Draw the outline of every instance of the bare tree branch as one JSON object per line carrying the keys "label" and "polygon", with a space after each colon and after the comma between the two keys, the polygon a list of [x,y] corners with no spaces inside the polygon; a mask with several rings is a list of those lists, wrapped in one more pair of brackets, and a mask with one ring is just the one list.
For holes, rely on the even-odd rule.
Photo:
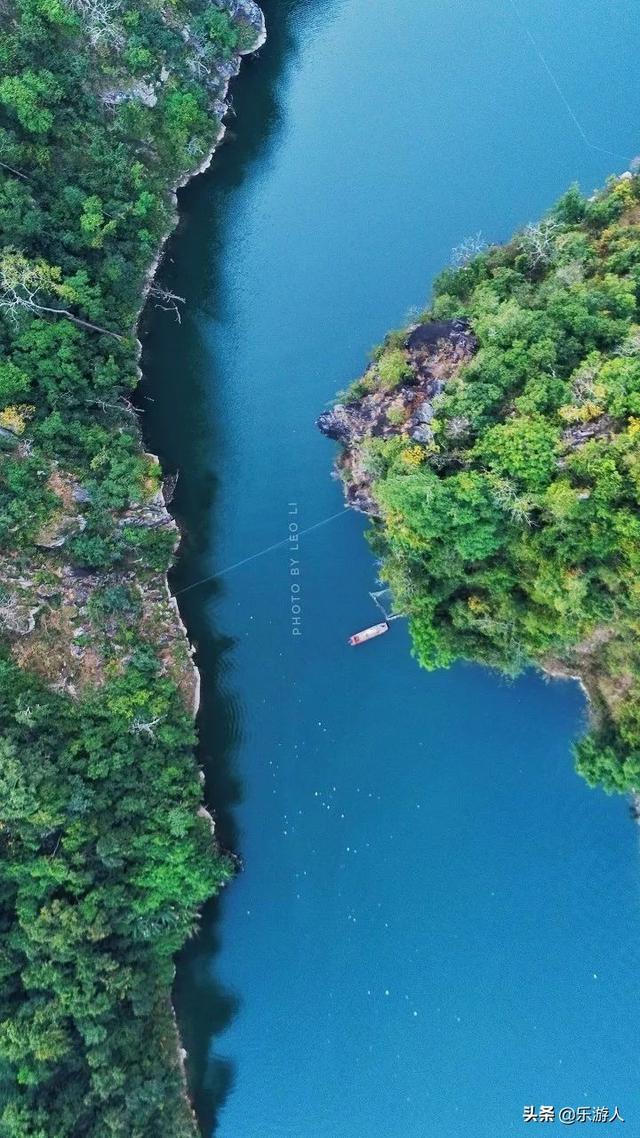
{"label": "bare tree branch", "polygon": [[527,225],[520,235],[519,242],[522,249],[527,256],[531,267],[535,268],[541,264],[548,264],[553,258],[555,251],[555,239],[559,226],[558,222],[552,218],[547,218],[537,223]]}
{"label": "bare tree branch", "polygon": [[69,6],[81,19],[86,27],[91,46],[98,46],[102,43],[109,43],[116,48],[124,44],[124,36],[122,31],[117,25],[115,21],[121,7],[120,0],[68,0]]}
{"label": "bare tree branch", "polygon": [[181,315],[177,304],[186,304],[185,299],[154,281],[149,290],[149,296],[159,301],[153,306],[164,311],[170,311],[174,313],[178,323],[181,323]]}
{"label": "bare tree branch", "polygon": [[9,171],[15,175],[26,181],[30,181],[27,175],[16,169],[4,162],[0,161],[0,166]]}
{"label": "bare tree branch", "polygon": [[469,263],[473,259],[487,248],[487,244],[481,232],[480,230],[474,235],[468,237],[464,240],[452,250],[451,261],[456,267],[461,268]]}
{"label": "bare tree branch", "polygon": [[138,717],[132,723],[130,727],[130,733],[138,736],[144,736],[152,741],[155,740],[155,727],[161,722],[164,717],[158,717],[152,720],[146,721]]}
{"label": "bare tree branch", "polygon": [[31,262],[16,249],[6,248],[0,258],[0,310],[4,308],[15,321],[20,310],[35,314],[50,313],[64,317],[79,326],[107,335],[120,341],[125,340],[122,335],[78,317],[67,308],[58,308],[43,303],[41,296],[56,296],[60,299],[73,298],[73,290],[60,281],[60,271],[51,267],[43,261]]}

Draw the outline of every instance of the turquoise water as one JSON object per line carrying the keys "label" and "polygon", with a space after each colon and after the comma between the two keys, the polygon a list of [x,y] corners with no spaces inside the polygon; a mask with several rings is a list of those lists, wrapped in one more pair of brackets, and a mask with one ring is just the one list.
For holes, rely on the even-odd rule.
{"label": "turquoise water", "polygon": [[[628,1134],[640,1134],[638,1040],[640,919],[637,840],[625,803],[588,790],[572,771],[569,744],[584,723],[585,705],[578,686],[528,675],[513,685],[472,666],[430,676],[416,669],[401,621],[381,640],[353,652],[345,637],[377,619],[367,591],[375,585],[375,564],[362,537],[363,519],[347,512],[299,540],[300,577],[291,577],[288,549],[277,549],[180,596],[205,680],[201,725],[208,792],[224,842],[241,853],[246,870],[205,915],[201,934],[180,962],[176,995],[196,1102],[205,1138],[490,1138],[523,1131],[524,1104],[620,1106]],[[521,8],[494,0],[376,0],[266,3],[271,40],[237,83],[229,139],[208,174],[182,194],[183,225],[170,247],[164,277],[189,302],[180,327],[162,312],[153,317],[146,349],[148,438],[170,467],[181,469],[175,507],[187,534],[174,587],[184,588],[286,537],[291,521],[303,529],[341,511],[341,494],[330,474],[333,447],[314,430],[314,417],[363,367],[369,347],[422,302],[454,245],[478,230],[497,242],[545,209],[574,179],[589,191],[640,150],[637,126],[639,36],[636,0],[532,0]],[[292,626],[292,583],[302,624]]]}

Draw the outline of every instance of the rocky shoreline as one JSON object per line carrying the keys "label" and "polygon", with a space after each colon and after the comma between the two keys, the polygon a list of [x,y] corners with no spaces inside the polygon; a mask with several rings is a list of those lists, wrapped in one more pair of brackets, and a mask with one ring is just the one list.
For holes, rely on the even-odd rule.
{"label": "rocky shoreline", "polygon": [[[193,931],[199,908],[231,877],[233,860],[216,845],[214,821],[203,802],[203,776],[192,747],[202,685],[189,636],[166,575],[180,544],[180,530],[169,510],[171,478],[164,478],[157,456],[146,451],[139,417],[130,397],[141,378],[141,321],[146,303],[171,306],[171,297],[155,280],[168,239],[179,221],[178,190],[208,167],[225,134],[231,79],[267,39],[264,15],[254,0],[214,0],[208,9],[149,5],[145,49],[136,48],[131,22],[142,16],[113,5],[98,28],[93,9],[77,13],[69,25],[48,13],[41,16],[58,54],[51,58],[51,83],[61,106],[46,114],[47,140],[36,156],[21,116],[10,113],[11,137],[34,179],[7,165],[6,172],[24,181],[25,204],[41,221],[56,216],[44,245],[34,230],[25,253],[6,251],[7,272],[38,273],[39,304],[17,291],[15,304],[31,313],[29,368],[15,390],[34,392],[29,403],[12,402],[4,388],[0,443],[3,472],[3,547],[0,553],[0,634],[3,649],[5,729],[10,746],[23,746],[35,728],[30,705],[19,719],[23,688],[39,692],[53,729],[37,726],[36,743],[52,762],[34,766],[32,816],[46,818],[34,837],[5,826],[5,881],[32,877],[39,859],[57,855],[60,881],[74,881],[64,905],[103,889],[107,918],[77,904],[77,930],[70,943],[64,979],[57,965],[56,946],[38,938],[22,914],[26,903],[18,888],[6,889],[6,925],[15,941],[16,976],[26,960],[43,960],[39,979],[15,1009],[15,992],[9,990],[2,1013],[16,1023],[38,1023],[39,1003],[47,1002],[74,1045],[57,1048],[49,1063],[29,1044],[29,1080],[15,1076],[25,1123],[36,1126],[47,1094],[51,1124],[62,1134],[109,1115],[118,1132],[156,1133],[160,1118],[174,1135],[198,1134],[171,993],[175,955]],[[7,37],[21,46],[15,60],[5,53],[5,73],[38,56],[31,26],[23,11],[5,13]],[[88,982],[70,1012],[66,987],[75,967],[88,976],[92,960],[100,1007],[92,1008]],[[117,988],[104,981],[104,942],[118,929],[115,963],[127,978]],[[68,311],[55,304],[62,272],[55,258],[83,284]],[[6,322],[7,359],[20,356],[21,321]],[[105,1089],[99,1065],[115,1064],[123,1073]],[[53,881],[37,895],[52,902],[52,925],[60,902]],[[147,1004],[135,1003],[136,986],[149,988]],[[102,1026],[85,1035],[86,1016]],[[72,64],[62,49],[71,42],[76,48]],[[24,238],[16,219],[16,246]],[[50,160],[56,174],[42,174]],[[73,183],[74,203],[64,195]],[[186,871],[175,869],[182,854]]]}
{"label": "rocky shoreline", "polygon": [[[352,508],[367,515],[380,527],[383,523],[383,512],[375,499],[376,443],[397,440],[410,464],[413,457],[418,463],[435,457],[433,422],[437,416],[438,399],[447,384],[477,354],[478,341],[469,322],[463,318],[441,321],[425,320],[389,337],[361,378],[354,383],[338,403],[318,417],[316,425],[323,434],[341,446],[335,462],[335,476],[342,480],[346,502]],[[606,686],[606,670],[598,666],[599,654],[616,636],[614,628],[603,624],[562,658],[543,658],[534,663],[548,678],[572,680],[579,684],[587,700],[591,722],[596,725],[605,718],[620,697],[620,691]],[[604,415],[597,423],[565,431],[563,438],[566,449],[575,449],[591,438],[606,435],[611,424]],[[640,791],[630,794],[631,817],[640,825]]]}
{"label": "rocky shoreline", "polygon": [[[177,192],[209,168],[214,156],[224,139],[227,129],[224,118],[229,108],[228,94],[231,81],[238,76],[243,56],[255,54],[264,44],[267,38],[266,24],[263,12],[253,0],[233,0],[233,10],[256,30],[256,40],[250,48],[240,51],[217,73],[223,75],[223,86],[216,99],[214,108],[220,119],[220,126],[212,146],[203,160],[193,171],[185,173],[169,191],[173,212],[171,220],[146,277],[136,321],[136,341],[138,361],[141,357],[143,346],[138,334],[140,322],[147,303],[150,291],[162,261],[168,240],[175,230],[180,218]],[[164,581],[168,603],[174,614],[176,624],[188,647],[194,681],[193,704],[193,717],[197,716],[200,707],[201,677],[194,659],[195,651],[180,612],[178,602],[171,592],[166,575]],[[163,485],[161,493],[162,504],[168,518],[176,533],[176,553],[180,541],[179,528],[167,508],[168,504]],[[142,368],[138,362],[138,375],[140,381],[143,377]],[[161,465],[158,456],[154,455],[156,462]]]}
{"label": "rocky shoreline", "polygon": [[[152,286],[162,261],[167,242],[179,222],[178,191],[207,170],[226,133],[224,118],[229,108],[228,93],[231,80],[239,74],[242,56],[255,54],[266,42],[267,34],[264,13],[253,0],[233,0],[233,11],[256,29],[256,39],[251,48],[238,52],[224,68],[224,82],[214,108],[220,119],[220,127],[210,151],[194,170],[185,174],[170,190],[173,216],[145,280],[142,300],[136,323],[136,334]],[[163,581],[167,604],[172,613],[176,631],[186,646],[192,682],[191,708],[194,721],[199,713],[201,697],[201,673],[194,659],[195,650],[182,617],[177,599],[171,592],[166,574]],[[174,1006],[170,1003],[170,1011],[175,1037],[175,1053],[181,1079],[185,1106],[189,1113],[194,1135],[199,1135],[199,1126],[190,1094],[186,1063],[188,1055],[182,1040]],[[169,512],[165,491],[161,488],[160,495],[163,510],[176,535],[176,553],[180,543],[179,527]],[[209,811],[201,804],[197,813],[208,822],[212,838],[215,842],[215,822]],[[142,353],[142,343],[137,335],[138,361]],[[204,785],[204,771],[199,767],[199,779]],[[142,379],[143,371],[138,363],[138,378]],[[159,456],[154,456],[159,465]]]}
{"label": "rocky shoreline", "polygon": [[[336,462],[336,469],[344,484],[347,505],[374,518],[380,517],[372,488],[373,478],[367,455],[367,444],[374,439],[402,438],[407,444],[427,448],[434,440],[431,423],[435,415],[434,401],[443,391],[446,383],[472,358],[477,349],[477,341],[466,320],[458,319],[445,322],[430,321],[413,325],[406,330],[400,346],[371,364],[360,381],[352,386],[345,400],[319,416],[317,426],[325,436],[341,444],[342,450]],[[385,381],[385,361],[393,353],[394,359],[393,383]]]}

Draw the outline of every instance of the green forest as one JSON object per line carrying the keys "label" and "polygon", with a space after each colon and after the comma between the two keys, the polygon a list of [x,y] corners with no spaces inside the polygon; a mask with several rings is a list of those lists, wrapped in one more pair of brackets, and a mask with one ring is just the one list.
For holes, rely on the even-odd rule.
{"label": "green forest", "polygon": [[[427,440],[416,444],[402,430],[403,408],[391,408],[382,437],[364,439],[358,464],[369,472],[376,521],[369,535],[400,612],[408,614],[415,656],[426,669],[446,667],[459,660],[480,662],[514,676],[533,663],[552,673],[581,677],[591,697],[591,730],[576,744],[577,767],[589,783],[615,792],[640,788],[640,278],[640,176],[630,171],[587,200],[572,187],[542,221],[527,226],[506,245],[458,251],[458,263],[440,274],[425,321],[466,320],[478,343],[474,356],[457,369],[434,398]],[[356,402],[368,392],[388,392],[411,380],[412,362],[406,330],[389,335],[366,374],[345,397]],[[353,475],[353,459],[341,467],[347,482]]]}
{"label": "green forest", "polygon": [[[176,528],[165,509],[157,460],[145,452],[130,396],[138,381],[137,320],[160,247],[174,221],[173,187],[207,160],[220,132],[227,81],[262,33],[259,10],[249,3],[185,0],[6,0],[0,15],[0,978],[0,1135],[4,1138],[185,1138],[196,1131],[184,1088],[170,996],[175,955],[196,926],[199,907],[231,876],[231,862],[215,847],[194,756],[194,678],[187,645],[163,581],[177,544]],[[177,302],[155,285],[150,295],[168,307]]]}

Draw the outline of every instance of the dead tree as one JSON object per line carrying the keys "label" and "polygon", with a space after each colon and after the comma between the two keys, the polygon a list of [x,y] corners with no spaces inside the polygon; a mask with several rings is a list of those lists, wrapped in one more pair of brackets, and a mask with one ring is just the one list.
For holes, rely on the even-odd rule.
{"label": "dead tree", "polygon": [[7,163],[0,161],[0,166],[16,176],[26,181],[30,180],[27,175],[18,170]]}
{"label": "dead tree", "polygon": [[149,297],[155,301],[154,307],[167,311],[173,312],[178,323],[181,323],[181,315],[177,305],[186,303],[185,298],[174,293],[169,289],[154,282],[149,289]]}
{"label": "dead tree", "polygon": [[120,47],[124,42],[124,35],[116,22],[116,18],[121,8],[120,0],[68,0],[69,6],[80,18],[86,29],[91,45],[95,47],[107,43],[114,47]]}
{"label": "dead tree", "polygon": [[37,315],[46,313],[64,317],[77,325],[110,336],[122,342],[123,336],[101,326],[78,317],[67,308],[57,307],[43,303],[44,299],[53,296],[61,300],[72,298],[74,294],[71,288],[60,281],[60,272],[43,261],[31,262],[17,249],[7,248],[0,258],[0,310],[5,310],[12,320],[17,321],[19,312],[24,311]]}
{"label": "dead tree", "polygon": [[527,257],[532,269],[549,263],[553,258],[555,251],[555,240],[559,226],[557,221],[552,218],[547,218],[537,223],[527,225],[520,235],[519,240],[520,247]]}
{"label": "dead tree", "polygon": [[144,736],[151,741],[155,741],[155,729],[164,717],[157,717],[151,720],[144,720],[141,718],[135,718],[130,727],[130,733],[139,737]]}
{"label": "dead tree", "polygon": [[452,264],[458,268],[464,267],[472,260],[487,248],[487,244],[479,230],[475,235],[468,237],[464,240],[452,250],[451,259]]}

